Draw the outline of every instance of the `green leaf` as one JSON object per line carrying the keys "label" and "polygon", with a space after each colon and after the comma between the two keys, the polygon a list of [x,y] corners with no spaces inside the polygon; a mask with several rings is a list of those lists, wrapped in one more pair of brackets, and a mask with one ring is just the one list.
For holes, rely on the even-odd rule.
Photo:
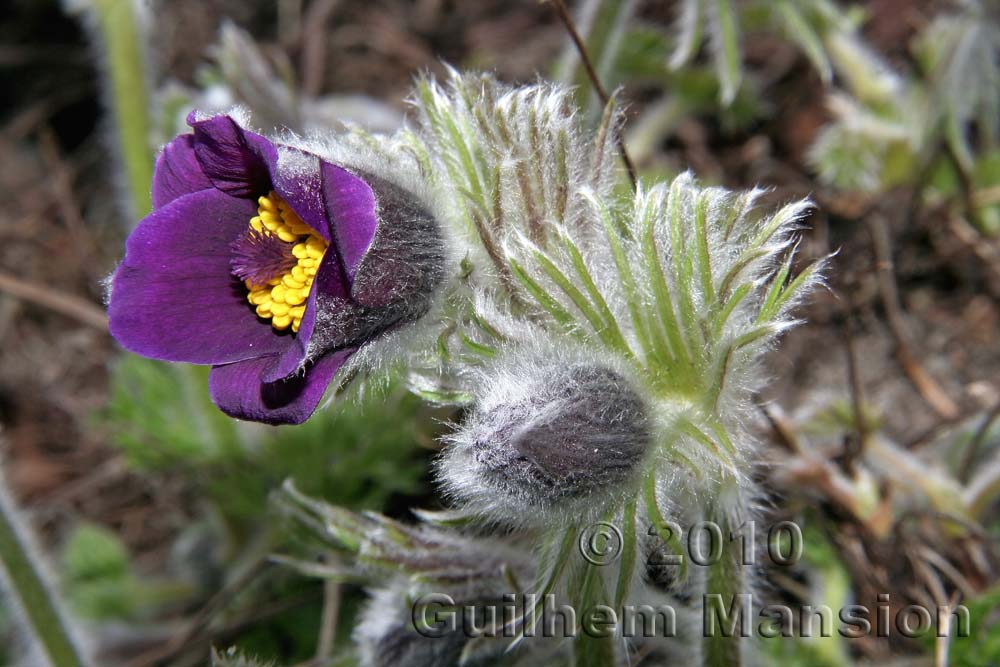
{"label": "green leaf", "polygon": [[[675,314],[673,299],[664,274],[664,268],[660,260],[660,252],[656,240],[656,218],[652,202],[649,202],[642,218],[643,224],[642,246],[647,273],[656,303],[656,308],[662,328],[669,342],[667,361],[677,361],[682,366],[689,364],[690,358],[686,347],[685,338]],[[671,209],[679,199],[678,190],[671,193]],[[660,334],[655,323],[651,323],[651,330],[655,341]],[[673,228],[673,220],[671,220],[671,231]]]}
{"label": "green leaf", "polygon": [[[574,658],[573,663],[574,667],[607,667],[616,663],[615,657],[613,628],[596,624],[592,629],[598,632],[592,633],[585,630],[578,632],[573,640]],[[582,594],[578,604],[582,616],[593,612],[601,605],[606,606],[607,598],[598,566],[588,563],[580,590]],[[582,625],[587,622],[586,615],[576,620]],[[600,620],[611,622],[615,618],[609,616]]]}
{"label": "green leaf", "polygon": [[574,332],[579,335],[574,317],[550,294],[536,281],[530,277],[517,261],[512,258],[507,258],[512,274],[517,280],[542,308],[551,315],[554,320],[568,332]]}
{"label": "green leaf", "polygon": [[641,308],[642,301],[627,257],[621,242],[621,238],[617,226],[612,219],[611,213],[606,203],[594,196],[589,196],[591,205],[595,207],[599,213],[610,248],[614,259],[636,335],[647,358],[654,356],[649,327]]}
{"label": "green leaf", "polygon": [[695,224],[698,258],[698,266],[704,303],[711,304],[715,302],[715,296],[708,235],[708,208],[710,197],[708,192],[702,192],[697,201],[696,208]]}
{"label": "green leaf", "polygon": [[761,305],[756,322],[759,323],[766,322],[772,319],[780,307],[779,298],[784,290],[786,281],[790,271],[793,258],[793,253],[789,253],[776,275],[771,278],[770,283],[771,283],[763,304]]}
{"label": "green leaf", "polygon": [[111,376],[110,400],[107,407],[97,418],[108,430],[114,444],[123,450],[129,464],[140,470],[161,470],[183,465],[210,462],[240,449],[240,440],[234,421],[223,414],[212,404],[208,390],[208,368],[156,361],[125,353],[115,361]]}
{"label": "green leaf", "polygon": [[695,350],[700,347],[699,330],[691,287],[694,281],[694,263],[686,242],[687,230],[682,209],[683,201],[683,186],[679,178],[675,180],[671,188],[668,213],[670,242],[670,249],[672,260],[673,285],[677,294],[676,304],[678,312],[677,325],[679,333],[689,347],[690,359],[694,360]]}
{"label": "green leaf", "polygon": [[725,106],[729,106],[735,98],[742,80],[742,68],[740,52],[738,24],[735,12],[731,0],[712,0],[711,9],[708,16],[710,28],[713,59],[720,84],[720,101]]}
{"label": "green leaf", "polygon": [[588,300],[553,262],[541,251],[535,250],[534,255],[535,259],[553,282],[565,293],[584,316],[597,334],[609,344],[613,345],[608,337],[608,331],[605,323]]}
{"label": "green leaf", "polygon": [[66,545],[63,557],[64,576],[74,581],[123,578],[129,574],[129,557],[126,549],[118,536],[105,528],[92,524],[82,524],[75,531]]}
{"label": "green leaf", "polygon": [[613,347],[618,347],[628,358],[633,358],[634,354],[625,339],[614,315],[608,306],[606,301],[594,281],[579,249],[568,235],[562,233],[561,238],[572,263],[588,294],[595,304],[609,331],[610,336],[614,343]]}
{"label": "green leaf", "polygon": [[676,36],[676,45],[669,59],[668,66],[672,69],[676,70],[688,64],[697,52],[702,40],[702,26],[703,0],[683,0],[681,5],[675,30]]}
{"label": "green leaf", "polygon": [[[969,629],[968,636],[960,636],[954,628],[950,644],[949,663],[950,667],[979,667],[983,665],[1000,664],[1000,626],[997,622],[995,611],[1000,607],[1000,588],[994,587],[975,598],[964,603],[969,611]],[[936,639],[933,632],[929,632],[924,638],[925,645],[933,646]]]}
{"label": "green leaf", "polygon": [[733,294],[720,310],[716,320],[714,335],[717,340],[720,336],[728,319],[732,313],[746,297],[751,291],[754,286],[750,283],[742,283],[733,293]]}
{"label": "green leaf", "polygon": [[817,70],[824,85],[830,85],[833,77],[833,70],[821,38],[809,23],[792,0],[776,0],[775,9],[788,37],[796,43]]}

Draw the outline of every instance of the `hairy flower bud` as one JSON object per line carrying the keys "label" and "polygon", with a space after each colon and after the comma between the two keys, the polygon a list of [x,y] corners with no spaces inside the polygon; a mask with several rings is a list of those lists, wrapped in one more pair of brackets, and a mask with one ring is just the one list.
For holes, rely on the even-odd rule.
{"label": "hairy flower bud", "polygon": [[[646,404],[631,382],[619,370],[591,361],[567,364],[561,359],[527,358],[494,370],[473,412],[451,438],[452,443],[438,467],[448,492],[475,511],[518,522],[547,509],[583,501],[600,500],[603,494],[619,493],[626,487],[644,457],[650,439]],[[595,509],[604,504],[599,502],[590,506]]]}
{"label": "hairy flower bud", "polygon": [[[499,596],[495,599],[464,600],[440,593],[410,601],[408,597],[394,590],[384,589],[375,592],[355,629],[354,638],[362,667],[484,667],[506,664],[501,655],[506,645],[501,638],[503,619],[501,611],[505,603]],[[469,630],[474,628],[477,632],[475,637]],[[415,623],[427,624],[418,629]]]}

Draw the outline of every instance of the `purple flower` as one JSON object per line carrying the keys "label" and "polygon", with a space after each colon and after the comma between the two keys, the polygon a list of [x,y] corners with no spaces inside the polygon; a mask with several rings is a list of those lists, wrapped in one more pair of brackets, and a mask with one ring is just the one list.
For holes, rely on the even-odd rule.
{"label": "purple flower", "polygon": [[213,365],[209,380],[211,396],[221,410],[234,417],[270,423],[301,423],[312,414],[338,369],[362,346],[427,312],[432,292],[443,277],[443,246],[437,224],[409,193],[379,177],[330,163],[307,151],[276,143],[242,128],[227,115],[204,118],[194,113],[187,119],[194,133],[179,136],[165,147],[156,164],[152,188],[153,211],[142,220],[127,240],[124,260],[113,277],[109,306],[110,332],[126,349],[156,359]]}

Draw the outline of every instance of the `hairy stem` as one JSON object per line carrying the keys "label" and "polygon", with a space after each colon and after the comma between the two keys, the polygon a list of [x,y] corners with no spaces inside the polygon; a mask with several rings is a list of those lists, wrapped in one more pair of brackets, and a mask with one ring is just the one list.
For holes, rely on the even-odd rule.
{"label": "hairy stem", "polygon": [[149,101],[144,68],[145,61],[134,8],[131,0],[93,0],[93,9],[105,61],[110,100],[116,121],[120,149],[128,184],[132,213],[139,216],[147,214],[151,207],[149,184],[152,179],[152,163],[150,145]]}
{"label": "hairy stem", "polygon": [[36,557],[30,553],[28,532],[19,522],[17,510],[5,489],[0,486],[0,559],[7,591],[21,612],[24,625],[47,658],[51,667],[82,667],[86,662],[72,640],[51,586],[47,583]]}
{"label": "hairy stem", "polygon": [[[717,497],[720,504],[726,504],[725,508],[715,507],[707,513],[707,518],[721,529],[721,554],[709,564],[706,583],[704,639],[704,667],[740,667],[742,663],[741,651],[742,643],[751,640],[744,631],[752,627],[751,619],[746,617],[753,605],[751,598],[749,605],[743,604],[750,593],[748,572],[744,563],[740,541],[731,539],[731,534],[739,530],[747,515],[744,497],[738,488],[726,488],[723,482],[723,488]],[[710,614],[714,614],[717,621],[713,626],[708,622]],[[719,603],[713,608],[711,602],[714,598]]]}

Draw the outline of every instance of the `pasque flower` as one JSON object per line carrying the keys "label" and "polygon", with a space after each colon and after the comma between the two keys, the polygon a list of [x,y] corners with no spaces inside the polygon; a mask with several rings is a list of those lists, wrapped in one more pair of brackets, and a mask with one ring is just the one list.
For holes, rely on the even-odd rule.
{"label": "pasque flower", "polygon": [[128,237],[124,260],[113,276],[109,304],[110,333],[128,350],[156,359],[213,365],[208,382],[213,401],[230,416],[270,423],[301,423],[314,411],[334,375],[358,349],[427,311],[433,291],[443,276],[443,249],[437,224],[416,197],[382,177],[327,161],[310,151],[273,141],[247,130],[228,115],[204,117],[194,113],[187,119],[194,131],[170,141],[156,162],[152,188],[153,210]]}

